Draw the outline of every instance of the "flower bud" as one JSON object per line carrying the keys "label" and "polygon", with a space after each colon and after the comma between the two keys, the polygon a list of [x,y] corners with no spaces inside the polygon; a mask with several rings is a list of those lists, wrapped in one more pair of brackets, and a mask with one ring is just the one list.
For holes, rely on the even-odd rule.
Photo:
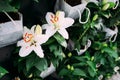
{"label": "flower bud", "polygon": [[107,10],[110,6],[109,2],[108,4],[107,2],[102,8],[103,11]]}
{"label": "flower bud", "polygon": [[117,50],[117,47],[113,46],[115,47],[112,47],[113,50]]}
{"label": "flower bud", "polygon": [[98,14],[95,14],[93,18],[93,22],[94,21],[98,19]]}
{"label": "flower bud", "polygon": [[42,34],[42,29],[39,24],[38,26],[37,24],[35,31],[35,32],[37,35]]}
{"label": "flower bud", "polygon": [[108,79],[111,78],[110,74],[108,72],[107,77]]}
{"label": "flower bud", "polygon": [[80,78],[80,80],[84,80],[84,78]]}
{"label": "flower bud", "polygon": [[72,67],[71,65],[71,71],[75,70],[74,69],[73,65]]}
{"label": "flower bud", "polygon": [[104,53],[104,50],[101,50],[101,53]]}
{"label": "flower bud", "polygon": [[71,51],[69,54],[68,52],[68,57],[71,57],[72,55]]}
{"label": "flower bud", "polygon": [[32,78],[33,76],[32,72],[28,77],[28,78]]}
{"label": "flower bud", "polygon": [[103,5],[107,3],[109,1],[107,0],[102,0],[102,3]]}
{"label": "flower bud", "polygon": [[103,42],[103,46],[106,47],[109,45],[105,43],[104,44]]}
{"label": "flower bud", "polygon": [[94,60],[94,56],[92,56],[91,59],[92,62]]}
{"label": "flower bud", "polygon": [[70,69],[71,69],[71,67],[68,63],[67,68]]}

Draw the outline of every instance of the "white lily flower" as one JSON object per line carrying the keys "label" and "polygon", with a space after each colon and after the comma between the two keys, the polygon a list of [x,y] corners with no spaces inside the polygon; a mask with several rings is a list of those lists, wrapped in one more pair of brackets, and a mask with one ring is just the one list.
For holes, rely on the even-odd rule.
{"label": "white lily flower", "polygon": [[24,57],[28,55],[33,51],[38,55],[36,56],[40,56],[38,57],[43,58],[44,56],[43,51],[40,45],[44,43],[48,40],[48,37],[46,35],[42,34],[42,30],[40,26],[38,24],[37,26],[33,26],[30,31],[27,27],[24,27],[23,40],[19,41],[18,40],[17,46],[21,46],[21,48],[19,52],[19,55],[22,57]]}
{"label": "white lily flower", "polygon": [[53,35],[58,31],[58,33],[62,35],[65,39],[68,39],[69,38],[68,33],[66,30],[66,28],[70,27],[74,22],[75,21],[71,18],[66,17],[65,19],[65,13],[61,11],[57,11],[56,14],[54,14],[50,12],[49,11],[46,15],[46,19],[48,23],[49,24],[45,24],[41,27],[44,29],[46,29],[46,34],[48,34],[48,36],[52,36]]}
{"label": "white lily flower", "polygon": [[[65,11],[66,16],[70,17],[74,19],[75,19],[79,18],[79,22],[83,24],[87,22],[88,22],[88,21],[90,14],[90,10],[86,7],[87,3],[83,3],[72,7],[72,6],[67,3],[63,0],[57,0],[56,3],[55,7],[55,11],[60,10]],[[84,10],[87,10],[88,11],[88,15],[87,16],[86,21],[82,21],[81,18],[82,14]]]}

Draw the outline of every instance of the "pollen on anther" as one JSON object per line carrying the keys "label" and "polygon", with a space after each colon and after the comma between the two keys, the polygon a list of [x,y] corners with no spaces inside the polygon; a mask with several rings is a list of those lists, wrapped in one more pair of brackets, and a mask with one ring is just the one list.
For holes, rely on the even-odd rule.
{"label": "pollen on anther", "polygon": [[51,14],[51,18],[54,18],[53,14],[52,16]]}
{"label": "pollen on anther", "polygon": [[49,20],[53,23],[55,22],[51,19]]}
{"label": "pollen on anther", "polygon": [[58,21],[58,17],[56,16],[55,15],[54,21],[57,22]]}

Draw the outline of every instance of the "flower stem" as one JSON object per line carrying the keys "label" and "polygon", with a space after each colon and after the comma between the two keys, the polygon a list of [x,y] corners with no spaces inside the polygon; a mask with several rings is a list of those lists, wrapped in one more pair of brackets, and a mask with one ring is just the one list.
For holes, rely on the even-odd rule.
{"label": "flower stem", "polygon": [[89,30],[90,26],[91,25],[88,25],[84,32],[81,34],[81,37],[80,35],[78,40],[79,42],[88,30]]}

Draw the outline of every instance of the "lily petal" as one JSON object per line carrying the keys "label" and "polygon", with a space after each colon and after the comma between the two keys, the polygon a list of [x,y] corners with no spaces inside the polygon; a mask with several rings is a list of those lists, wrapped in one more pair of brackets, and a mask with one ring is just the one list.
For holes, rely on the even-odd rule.
{"label": "lily petal", "polygon": [[37,46],[33,48],[35,49],[34,50],[38,57],[39,56],[41,58],[45,57],[44,56],[43,51],[41,47],[42,46]]}
{"label": "lily petal", "polygon": [[24,33],[22,34],[27,33],[31,33],[30,29],[28,29],[25,25],[24,29]]}
{"label": "lily petal", "polygon": [[22,41],[18,41],[17,44],[18,48],[20,46],[24,46],[25,44],[24,40],[20,40]]}
{"label": "lily petal", "polygon": [[64,18],[64,19],[60,21],[59,25],[63,27],[64,28],[70,27],[74,22],[74,19],[70,18]]}
{"label": "lily petal", "polygon": [[57,15],[59,17],[59,21],[63,20],[65,16],[65,13],[62,11],[57,11],[56,13],[56,17]]}
{"label": "lily petal", "polygon": [[32,47],[28,46],[24,47],[25,46],[21,47],[20,52],[19,50],[19,55],[22,57],[24,57],[30,54],[32,51],[33,50]]}
{"label": "lily petal", "polygon": [[40,25],[36,25],[36,28],[34,33],[36,34],[34,35],[41,35],[42,33],[42,29]]}
{"label": "lily petal", "polygon": [[34,38],[35,40],[35,41],[39,42],[38,43],[38,44],[42,44],[46,42],[49,38],[49,36],[47,35],[39,35]]}
{"label": "lily petal", "polygon": [[54,35],[56,31],[53,26],[52,26],[48,24],[45,24],[41,26],[43,27],[41,28],[46,29],[46,34],[48,37],[48,38]]}
{"label": "lily petal", "polygon": [[55,15],[53,13],[49,12],[47,12],[46,17],[46,22],[47,20],[48,24],[53,25],[53,22],[52,24],[51,20]]}
{"label": "lily petal", "polygon": [[36,25],[33,25],[31,28],[31,33],[34,34]]}
{"label": "lily petal", "polygon": [[69,38],[68,33],[66,30],[67,29],[61,29],[57,31],[66,39],[68,39]]}

